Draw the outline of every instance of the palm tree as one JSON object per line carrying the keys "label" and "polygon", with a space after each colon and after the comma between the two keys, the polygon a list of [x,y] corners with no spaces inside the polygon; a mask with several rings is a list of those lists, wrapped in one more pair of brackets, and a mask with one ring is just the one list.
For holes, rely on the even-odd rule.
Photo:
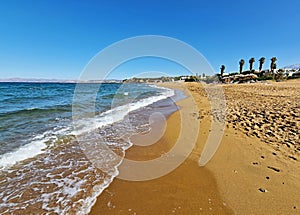
{"label": "palm tree", "polygon": [[250,72],[252,72],[253,66],[254,61],[255,63],[255,58],[252,57],[249,61],[250,67]]}
{"label": "palm tree", "polygon": [[239,61],[240,69],[240,75],[242,72],[244,63],[245,63],[244,59],[242,59]]}
{"label": "palm tree", "polygon": [[259,71],[261,71],[264,63],[265,63],[265,57],[261,57],[259,60]]}
{"label": "palm tree", "polygon": [[272,57],[271,59],[271,63],[270,68],[273,73],[274,71],[277,67],[276,63],[277,59],[276,57]]}
{"label": "palm tree", "polygon": [[222,64],[220,70],[221,68],[221,76],[222,78],[225,70],[225,66],[223,65]]}

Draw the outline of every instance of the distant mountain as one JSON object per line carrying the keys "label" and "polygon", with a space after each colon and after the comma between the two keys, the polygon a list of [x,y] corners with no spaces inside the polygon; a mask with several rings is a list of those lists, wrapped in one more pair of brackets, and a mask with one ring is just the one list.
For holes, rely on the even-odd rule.
{"label": "distant mountain", "polygon": [[23,78],[9,78],[7,79],[0,79],[0,82],[9,82],[34,83],[118,83],[122,81],[118,80],[89,80],[85,81],[79,80],[70,80],[52,79],[39,79],[27,78],[29,79]]}
{"label": "distant mountain", "polygon": [[27,78],[29,79],[25,78],[9,78],[5,79],[0,79],[0,82],[22,82],[39,83],[76,83],[76,81],[74,80],[67,80],[51,79],[41,79]]}
{"label": "distant mountain", "polygon": [[299,70],[300,68],[300,64],[292,64],[294,65],[289,65],[284,67],[284,69],[292,69]]}

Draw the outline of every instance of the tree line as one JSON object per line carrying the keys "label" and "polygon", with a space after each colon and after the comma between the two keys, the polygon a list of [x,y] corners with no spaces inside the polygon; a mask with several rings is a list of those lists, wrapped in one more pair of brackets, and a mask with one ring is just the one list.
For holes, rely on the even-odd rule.
{"label": "tree line", "polygon": [[[269,60],[271,60],[270,67],[270,71],[274,72],[274,69],[275,71],[277,67],[276,63],[277,59],[276,57],[273,57]],[[253,69],[253,65],[255,61],[255,58],[253,57],[249,59],[249,67],[250,73],[256,71]],[[243,73],[243,69],[245,62],[244,58],[239,61],[239,73],[241,74]],[[261,57],[259,60],[259,72],[263,71],[262,70],[263,64],[264,64],[266,59],[265,57]],[[220,71],[222,77],[225,71],[225,65],[221,65],[220,70],[222,70]]]}

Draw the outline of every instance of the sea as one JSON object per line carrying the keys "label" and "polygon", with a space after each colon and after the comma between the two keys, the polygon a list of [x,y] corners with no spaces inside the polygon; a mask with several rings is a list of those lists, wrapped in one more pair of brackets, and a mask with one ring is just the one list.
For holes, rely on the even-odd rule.
{"label": "sea", "polygon": [[0,83],[0,214],[88,214],[96,199],[110,184],[118,174],[118,167],[122,162],[128,148],[132,146],[130,138],[134,134],[150,132],[151,128],[149,119],[152,114],[159,112],[166,117],[179,109],[174,102],[184,98],[184,94],[180,91],[148,84],[128,83],[75,84],[71,83]]}

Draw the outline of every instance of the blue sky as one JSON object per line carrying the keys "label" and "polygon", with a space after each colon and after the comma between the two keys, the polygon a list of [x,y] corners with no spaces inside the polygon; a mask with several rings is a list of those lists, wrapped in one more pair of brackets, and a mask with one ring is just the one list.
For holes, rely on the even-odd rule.
{"label": "blue sky", "polygon": [[[276,55],[279,67],[300,62],[300,27],[300,0],[277,1],[263,0],[254,0],[250,1],[236,0],[219,1],[215,0],[199,0],[171,1],[167,0],[114,1],[83,1],[35,0],[19,1],[12,0],[0,2],[0,78],[18,77],[29,78],[47,78],[74,79],[78,78],[84,67],[94,55],[109,45],[125,38],[142,35],[162,35],[176,38],[185,42],[194,47],[205,56],[217,73],[221,64],[226,65],[226,71],[238,71],[238,62],[242,57],[247,62],[251,57],[255,57],[256,61],[255,67],[258,68],[258,59],[262,56],[268,58],[265,67],[269,67],[269,59]],[[169,69],[180,75],[181,70],[168,63],[150,59],[146,62],[129,63],[123,66],[115,77],[122,78],[131,77],[133,70],[160,70],[165,71]]]}

